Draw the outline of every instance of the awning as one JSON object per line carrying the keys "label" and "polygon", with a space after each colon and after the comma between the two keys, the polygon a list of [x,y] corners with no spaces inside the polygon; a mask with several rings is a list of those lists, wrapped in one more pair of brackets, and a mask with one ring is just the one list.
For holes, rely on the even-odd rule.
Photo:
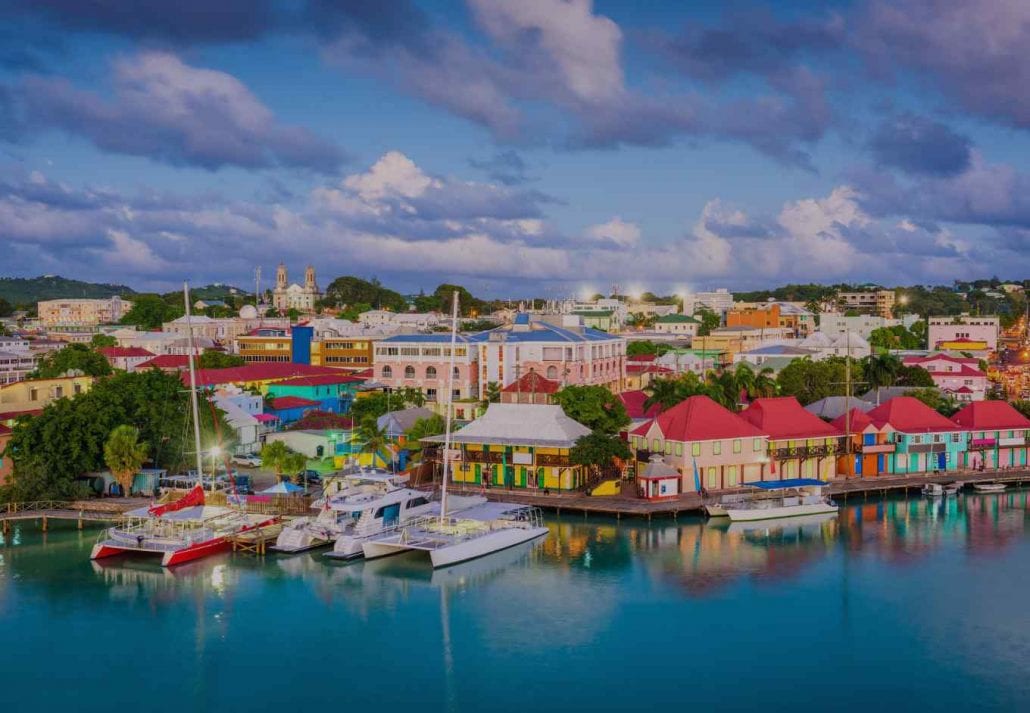
{"label": "awning", "polygon": [[254,414],[253,417],[258,421],[262,423],[266,423],[273,422],[279,420],[277,416],[270,414],[260,413],[262,414]]}
{"label": "awning", "polygon": [[810,487],[826,487],[829,483],[817,479],[805,478],[796,478],[777,481],[771,481],[749,482],[743,485],[769,490],[789,488]]}

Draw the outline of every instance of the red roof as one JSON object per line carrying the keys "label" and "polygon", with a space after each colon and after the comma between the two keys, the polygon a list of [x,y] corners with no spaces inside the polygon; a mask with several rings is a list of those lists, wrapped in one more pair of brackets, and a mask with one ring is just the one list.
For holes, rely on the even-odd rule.
{"label": "red roof", "polygon": [[374,370],[371,368],[367,368],[365,369],[355,370],[351,372],[354,376],[366,379],[371,379],[374,375]]}
{"label": "red roof", "polygon": [[159,355],[136,366],[137,370],[150,368],[167,369],[183,369],[188,368],[188,355]]}
{"label": "red roof", "polygon": [[319,406],[321,402],[295,396],[283,396],[272,399],[272,409],[277,411],[287,409]]}
{"label": "red roof", "polygon": [[545,378],[534,371],[531,371],[502,389],[502,392],[509,393],[532,393],[553,394],[560,390],[561,386],[559,382]]}
{"label": "red roof", "polygon": [[22,416],[36,416],[41,414],[43,410],[41,409],[28,409],[26,410],[20,410],[5,412],[0,412],[0,421],[12,420]]}
{"label": "red roof", "polygon": [[[273,362],[269,363],[255,363],[242,366],[217,369],[200,369],[197,373],[197,386],[209,386],[230,383],[283,380],[296,377],[330,374],[347,374],[343,371],[329,367],[321,367],[289,362]],[[188,376],[183,375],[184,383],[188,383]]]}
{"label": "red roof", "polygon": [[683,442],[726,439],[763,437],[765,434],[750,423],[703,395],[691,397],[662,413],[653,421],[646,423],[631,432],[636,435],[646,435],[652,423],[656,423],[665,439]]}
{"label": "red roof", "polygon": [[952,362],[958,364],[979,365],[979,360],[975,358],[961,357],[955,357],[948,354],[940,353],[926,356],[908,356],[903,358],[903,364],[910,366],[917,365],[932,361],[940,360]]}
{"label": "red roof", "polygon": [[900,396],[891,399],[868,412],[868,416],[874,421],[887,423],[896,430],[905,433],[919,433],[953,431],[960,430],[953,422],[914,397],[908,396]]}
{"label": "red roof", "polygon": [[644,404],[648,397],[648,394],[641,390],[632,390],[620,393],[618,396],[622,402],[630,418],[634,420],[645,418],[655,418],[662,410],[658,404],[654,404],[649,408],[645,410]]}
{"label": "red roof", "polygon": [[307,376],[286,379],[277,383],[287,386],[309,386],[332,385],[364,381],[362,378],[344,372],[340,372],[336,374],[327,374]]}
{"label": "red roof", "polygon": [[99,353],[108,358],[133,357],[155,357],[153,353],[145,349],[138,347],[122,347],[116,346],[114,347],[103,347],[96,349]]}
{"label": "red roof", "polygon": [[653,362],[657,359],[657,355],[653,354],[641,354],[639,355],[629,356],[625,359],[628,363],[637,362]]}
{"label": "red roof", "polygon": [[747,409],[740,414],[742,418],[777,440],[796,438],[814,438],[840,436],[842,432],[802,407],[794,396],[755,399]]}
{"label": "red roof", "polygon": [[850,414],[850,421],[846,425],[844,414],[831,422],[832,426],[842,432],[849,427],[851,433],[861,432],[871,426],[880,431],[886,424],[874,421],[867,413],[856,408],[852,408]]}
{"label": "red roof", "polygon": [[672,374],[674,371],[666,367],[650,363],[635,363],[627,362],[626,367],[627,374],[640,374],[644,373],[659,374]]}
{"label": "red roof", "polygon": [[953,416],[952,420],[957,424],[970,430],[1030,429],[1030,421],[1007,402],[994,400],[974,402],[964,407]]}
{"label": "red roof", "polygon": [[13,433],[12,429],[0,423],[0,436],[9,435]]}

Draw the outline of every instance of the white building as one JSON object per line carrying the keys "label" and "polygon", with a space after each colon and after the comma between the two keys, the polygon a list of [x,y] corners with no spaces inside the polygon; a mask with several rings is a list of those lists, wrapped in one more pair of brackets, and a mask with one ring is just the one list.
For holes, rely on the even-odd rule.
{"label": "white building", "polygon": [[[960,342],[974,343],[981,342],[985,344],[987,351],[996,351],[1000,332],[1000,318],[996,316],[974,316],[964,314],[957,316],[931,316],[928,320],[928,348],[932,350],[939,349],[952,349],[951,343]],[[981,351],[971,346],[968,351]]]}
{"label": "white building", "polygon": [[24,380],[35,368],[37,364],[37,359],[30,351],[14,351],[0,350],[0,386]]}
{"label": "white building", "polygon": [[223,389],[216,392],[213,400],[216,406],[225,413],[226,421],[234,428],[235,434],[234,455],[243,455],[257,453],[261,447],[261,437],[266,430],[257,417],[263,411],[263,397],[236,389]]}
{"label": "white building", "polygon": [[830,334],[822,331],[818,331],[797,343],[797,346],[814,352],[813,359],[821,359],[833,356],[845,357],[849,355],[854,359],[864,358],[872,353],[872,348],[868,341],[856,333]]}
{"label": "white building", "polygon": [[724,319],[726,315],[733,307],[734,299],[733,294],[725,288],[719,288],[714,291],[690,293],[683,295],[683,314],[693,314],[703,307],[714,312]]}
{"label": "white building", "polygon": [[865,339],[869,339],[873,331],[877,329],[899,326],[910,328],[919,320],[918,315],[905,315],[899,319],[889,319],[878,315],[862,314],[847,316],[839,311],[819,314],[819,330],[831,335],[842,334],[850,331],[861,336]]}
{"label": "white building", "polygon": [[405,332],[423,332],[428,331],[444,322],[442,315],[434,312],[423,313],[411,312],[397,312],[376,309],[367,311],[358,316],[359,324],[365,328],[380,329],[390,333]]}
{"label": "white building", "polygon": [[39,322],[46,331],[88,331],[100,325],[117,323],[131,308],[133,303],[116,296],[106,299],[63,299],[39,301],[37,305]]}

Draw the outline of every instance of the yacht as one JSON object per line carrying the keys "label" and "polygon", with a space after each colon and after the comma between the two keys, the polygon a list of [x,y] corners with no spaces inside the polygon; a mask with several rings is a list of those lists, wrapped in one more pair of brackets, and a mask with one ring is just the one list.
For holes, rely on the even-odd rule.
{"label": "yacht", "polygon": [[339,477],[332,478],[327,481],[323,497],[313,503],[312,508],[318,510],[314,516],[297,518],[283,528],[272,549],[286,553],[297,553],[335,543],[339,537],[355,532],[358,527],[363,532],[370,532],[431,512],[432,506],[427,493],[406,487],[407,477],[380,470],[362,470]]}
{"label": "yacht", "polygon": [[836,513],[840,508],[821,491],[827,484],[821,480],[797,478],[784,480],[756,482],[747,484],[770,494],[766,496],[754,497],[740,504],[726,507],[726,513],[732,522],[763,520],[808,515]]}

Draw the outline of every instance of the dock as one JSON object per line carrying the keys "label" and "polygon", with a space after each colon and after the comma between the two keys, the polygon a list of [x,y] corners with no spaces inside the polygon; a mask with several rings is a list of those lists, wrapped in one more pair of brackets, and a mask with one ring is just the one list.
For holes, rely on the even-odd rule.
{"label": "dock", "polygon": [[8,503],[0,506],[0,533],[6,534],[10,532],[13,522],[40,520],[42,532],[47,532],[50,520],[69,520],[76,521],[78,529],[83,529],[85,522],[116,522],[122,519],[123,513],[140,505],[140,501],[137,497],[123,500],[102,500],[64,501],[46,500]]}
{"label": "dock", "polygon": [[269,543],[274,543],[282,530],[282,523],[279,522],[238,534],[228,538],[232,545],[233,553],[250,554],[261,556],[266,555]]}
{"label": "dock", "polygon": [[[498,488],[452,488],[448,491],[462,495],[481,495],[492,501],[502,501],[537,507],[557,514],[572,513],[616,518],[629,517],[651,519],[655,517],[677,517],[681,514],[694,515],[702,513],[703,500],[698,493],[688,493],[660,500],[645,500],[633,494],[594,496],[579,492],[545,494],[538,491],[521,491]],[[825,492],[843,504],[854,498],[882,497],[891,493],[919,489],[928,483],[961,483],[969,485],[979,482],[1001,482],[1016,486],[1030,485],[1030,468],[975,471],[953,471],[937,473],[851,478],[828,481]],[[741,491],[737,490],[711,491],[713,497]],[[624,491],[634,486],[631,481],[623,482]]]}

